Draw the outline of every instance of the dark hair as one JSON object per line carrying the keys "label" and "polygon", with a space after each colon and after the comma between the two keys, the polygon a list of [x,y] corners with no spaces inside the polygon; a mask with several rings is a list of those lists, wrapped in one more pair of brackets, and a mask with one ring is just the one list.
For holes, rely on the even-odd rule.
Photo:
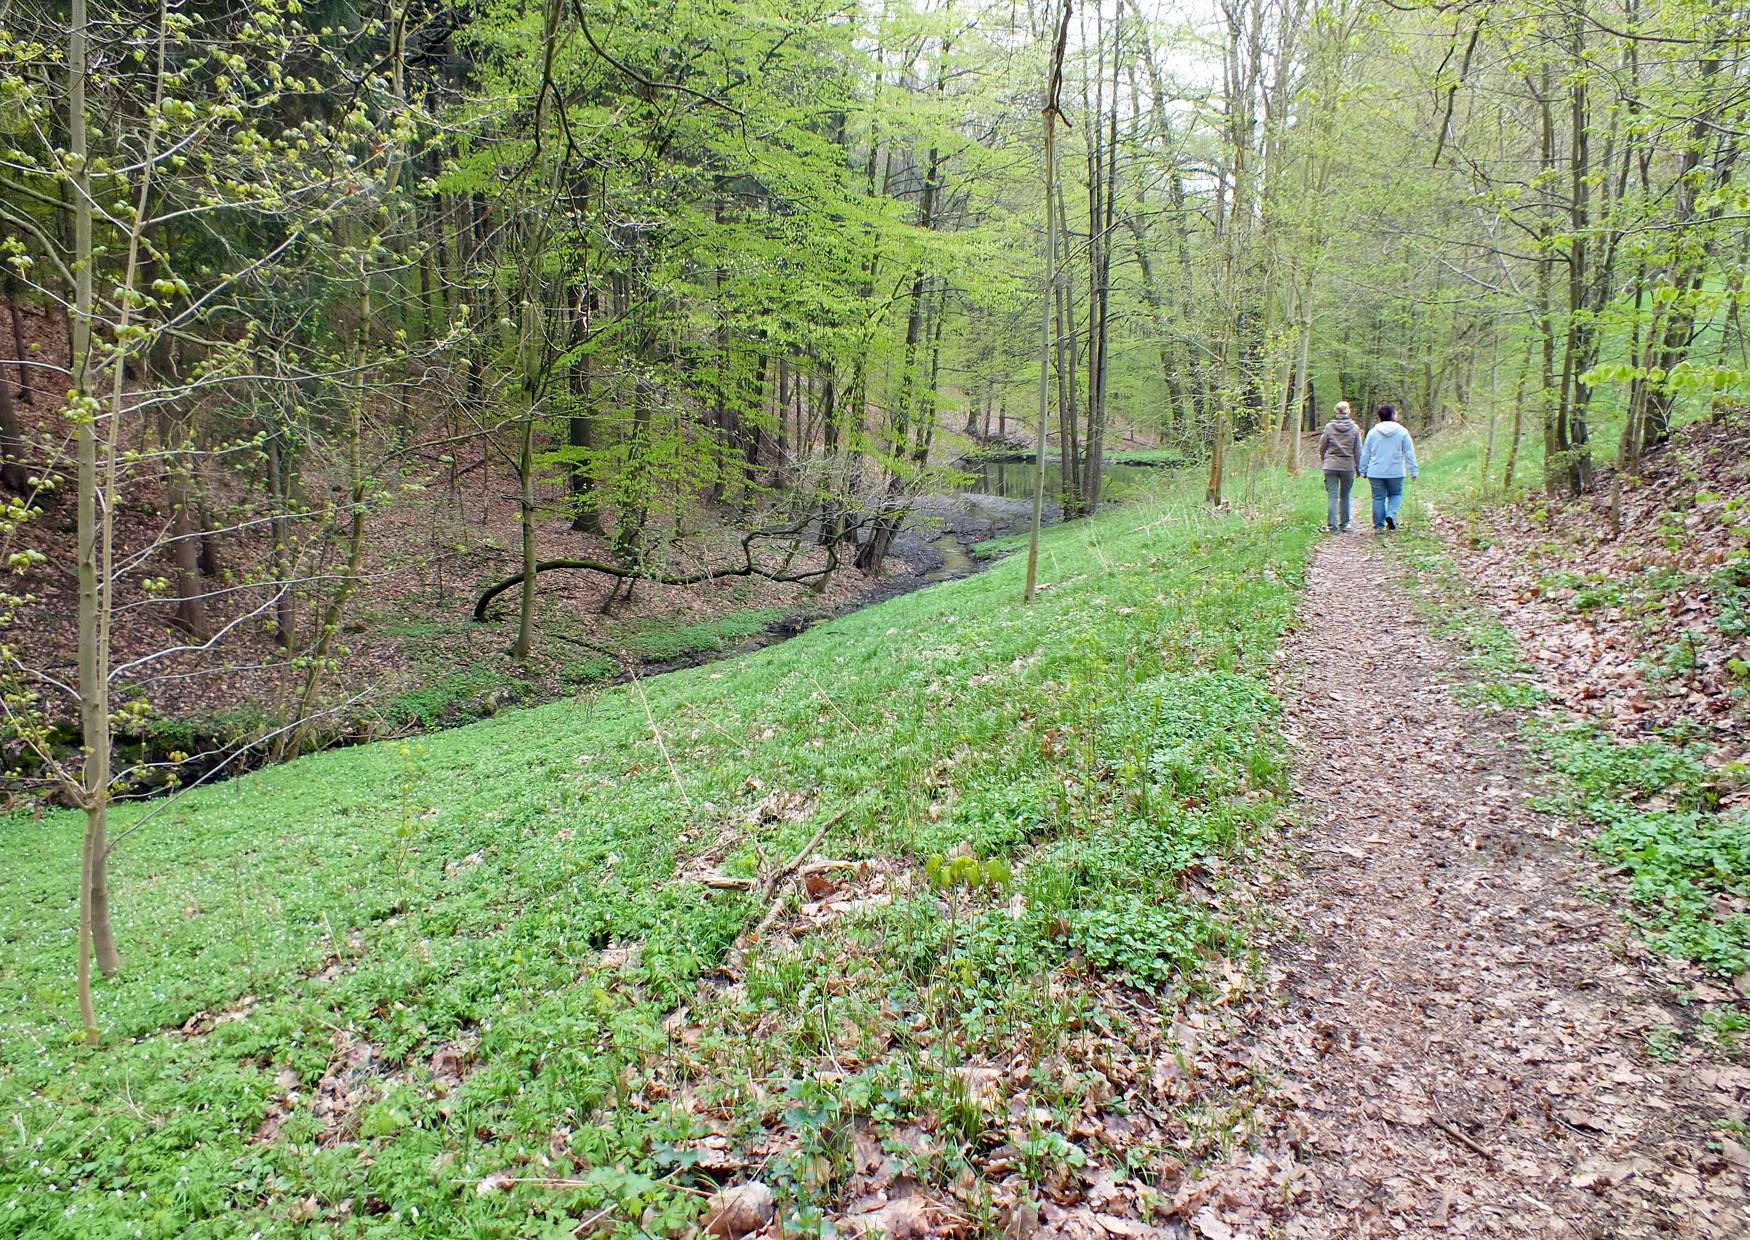
{"label": "dark hair", "polygon": [[1388,403],[1379,406],[1376,410],[1376,416],[1379,421],[1394,421],[1396,417],[1396,411],[1394,406]]}

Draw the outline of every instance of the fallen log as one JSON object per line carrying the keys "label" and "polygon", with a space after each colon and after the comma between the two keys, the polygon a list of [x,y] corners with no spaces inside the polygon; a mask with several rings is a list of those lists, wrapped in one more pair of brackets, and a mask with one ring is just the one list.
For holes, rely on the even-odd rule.
{"label": "fallen log", "polygon": [[[563,570],[592,571],[620,580],[642,580],[664,585],[687,586],[719,579],[756,576],[782,583],[797,583],[827,576],[841,567],[837,541],[826,544],[827,562],[821,568],[791,572],[784,568],[770,569],[755,562],[752,548],[756,540],[785,537],[796,538],[807,527],[805,523],[777,530],[752,530],[741,535],[742,563],[681,574],[666,573],[639,566],[630,566],[589,558],[560,558],[536,561],[534,574]],[[521,585],[526,574],[519,572],[489,585],[477,599],[471,615],[476,622],[485,622],[490,604],[502,593]],[[862,523],[848,531],[853,533]]]}

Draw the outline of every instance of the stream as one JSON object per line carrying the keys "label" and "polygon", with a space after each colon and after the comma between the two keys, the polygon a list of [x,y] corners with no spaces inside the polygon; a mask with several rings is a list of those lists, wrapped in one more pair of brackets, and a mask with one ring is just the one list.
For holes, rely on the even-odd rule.
{"label": "stream", "polygon": [[[729,658],[787,640],[813,625],[938,582],[968,576],[987,568],[995,560],[974,550],[982,542],[1025,533],[1030,525],[1036,464],[1030,460],[989,459],[961,464],[970,476],[971,490],[921,496],[893,543],[885,571],[839,607],[821,611],[793,613],[773,621],[763,631],[738,643],[668,661],[646,663],[637,670],[642,676]],[[232,759],[241,737],[222,734],[192,718],[141,732],[117,731],[114,742],[117,767],[172,765],[171,752],[202,756],[174,764],[181,784],[218,782],[263,764],[254,753]],[[313,740],[316,748],[351,746],[417,731],[459,726],[511,706],[532,705],[551,698],[541,694],[531,699],[511,696],[485,702],[477,714],[437,723],[428,729],[386,729],[380,720],[349,718],[319,729]],[[1160,485],[1160,467],[1119,462],[1102,471],[1103,501],[1118,504]],[[1061,483],[1061,464],[1047,461],[1043,521],[1049,525],[1060,519],[1061,509],[1052,498]],[[71,755],[79,744],[75,725],[57,729],[57,745]],[[156,796],[170,787],[134,787],[129,796]],[[628,672],[594,683],[594,690],[631,679]]]}

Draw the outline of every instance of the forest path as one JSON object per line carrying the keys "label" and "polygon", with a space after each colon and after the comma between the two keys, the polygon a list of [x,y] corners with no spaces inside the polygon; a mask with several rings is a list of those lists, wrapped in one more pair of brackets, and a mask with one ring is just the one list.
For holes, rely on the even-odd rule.
{"label": "forest path", "polygon": [[1274,903],[1282,924],[1268,950],[1274,996],[1250,1034],[1268,1095],[1255,1120],[1256,1140],[1215,1173],[1192,1213],[1192,1234],[1326,1236],[1459,1235],[1535,1237],[1750,1236],[1743,1149],[1709,1150],[1711,1117],[1744,1118],[1750,1070],[1662,1062],[1648,1052],[1647,1032],[1672,1021],[1666,992],[1626,959],[1627,929],[1616,912],[1582,896],[1588,864],[1564,826],[1529,809],[1532,782],[1509,719],[1460,704],[1456,655],[1416,614],[1393,559],[1366,534],[1331,536],[1316,552],[1299,628],[1287,650],[1295,683],[1284,726],[1296,745],[1296,824],[1284,840],[1291,874]]}

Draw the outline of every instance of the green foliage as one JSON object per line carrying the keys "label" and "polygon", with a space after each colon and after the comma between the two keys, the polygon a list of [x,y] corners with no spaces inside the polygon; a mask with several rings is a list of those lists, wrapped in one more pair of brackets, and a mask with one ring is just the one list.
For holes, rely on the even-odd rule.
{"label": "green foliage", "polygon": [[1007,888],[1012,875],[1008,863],[1000,857],[982,861],[975,856],[967,855],[946,858],[939,854],[932,854],[925,862],[925,873],[932,886],[943,891],[962,889],[969,891],[984,889],[1000,891]]}
{"label": "green foliage", "polygon": [[1679,808],[1698,808],[1715,797],[1710,771],[1693,750],[1659,741],[1630,744],[1615,741],[1588,724],[1564,726],[1537,726],[1533,733],[1542,751],[1549,755],[1558,770],[1570,780],[1583,800],[1637,800],[1659,795],[1674,800]]}
{"label": "green foliage", "polygon": [[1545,803],[1562,813],[1582,818],[1599,828],[1592,847],[1627,873],[1637,919],[1658,949],[1696,960],[1712,972],[1731,977],[1750,967],[1750,917],[1742,908],[1750,892],[1750,819],[1742,813],[1716,813],[1722,775],[1704,764],[1695,750],[1661,741],[1623,744],[1588,726],[1535,727],[1530,733],[1561,779],[1560,792]]}
{"label": "green foliage", "polygon": [[1739,554],[1715,572],[1709,582],[1718,627],[1721,633],[1734,637],[1750,636],[1750,550]]}
{"label": "green foliage", "polygon": [[477,660],[449,674],[437,677],[391,698],[383,707],[383,716],[393,724],[416,723],[425,728],[463,722],[486,717],[507,706],[526,700],[536,691],[533,683],[507,671],[497,664],[486,660]]}
{"label": "green foliage", "polygon": [[561,669],[560,676],[563,682],[570,685],[586,685],[611,679],[620,672],[620,664],[614,659],[606,655],[599,654],[588,656],[568,663]]}
{"label": "green foliage", "polygon": [[210,745],[228,747],[260,734],[268,724],[268,715],[260,707],[246,707],[235,710],[175,717],[147,716],[133,732],[140,740],[159,751],[181,750],[190,753]]}
{"label": "green foliage", "polygon": [[618,639],[626,651],[642,661],[656,663],[670,662],[702,654],[721,651],[765,632],[770,625],[788,614],[782,607],[739,611],[706,621],[655,620],[639,623]]}

